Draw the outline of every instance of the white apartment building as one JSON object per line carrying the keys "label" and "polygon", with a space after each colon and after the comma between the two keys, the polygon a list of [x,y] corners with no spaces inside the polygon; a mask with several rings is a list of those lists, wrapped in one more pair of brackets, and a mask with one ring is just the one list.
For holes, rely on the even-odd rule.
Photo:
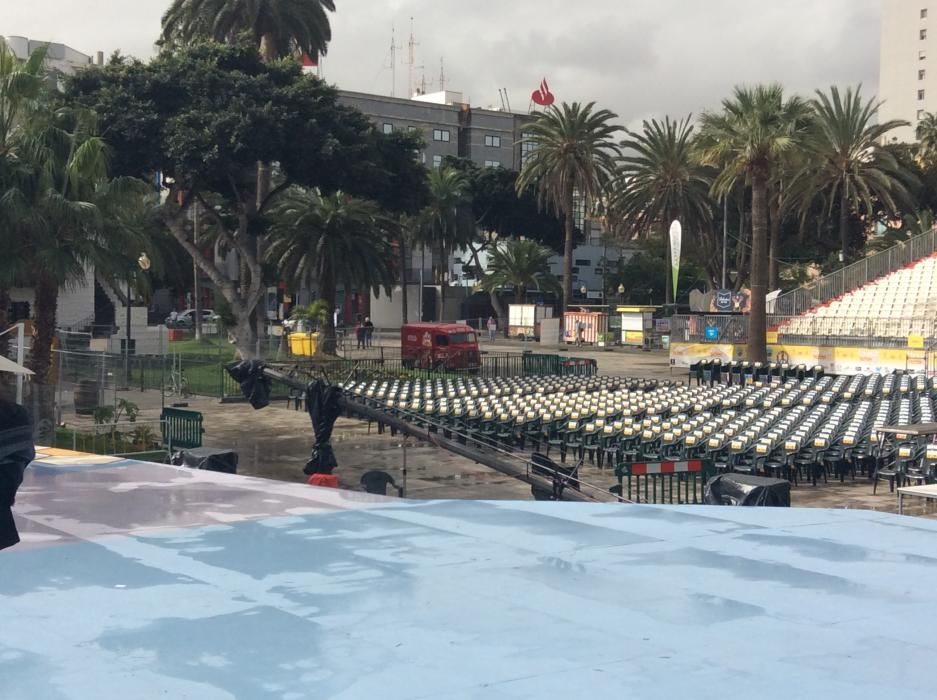
{"label": "white apartment building", "polygon": [[910,122],[912,126],[894,130],[888,137],[903,142],[914,142],[917,122],[925,112],[937,112],[937,2],[930,0],[882,0],[881,13],[880,79],[879,96],[883,103],[879,113],[880,120],[900,119]]}

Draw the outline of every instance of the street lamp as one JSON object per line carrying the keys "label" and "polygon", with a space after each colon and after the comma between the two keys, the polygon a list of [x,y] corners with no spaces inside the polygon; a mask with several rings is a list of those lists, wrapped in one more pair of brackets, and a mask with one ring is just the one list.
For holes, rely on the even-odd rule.
{"label": "street lamp", "polygon": [[[126,387],[129,389],[130,383],[130,365],[131,329],[131,310],[132,290],[131,285],[134,275],[133,271],[128,275],[127,286],[126,315],[124,373]],[[139,269],[145,272],[149,270],[151,266],[151,261],[145,252],[141,252],[136,261]]]}
{"label": "street lamp", "polygon": [[581,296],[586,297],[588,290],[586,286],[582,285],[580,288]]}
{"label": "street lamp", "polygon": [[625,287],[622,282],[618,286],[617,290],[620,298],[620,303],[624,304],[623,303],[624,299],[623,299],[625,291]]}

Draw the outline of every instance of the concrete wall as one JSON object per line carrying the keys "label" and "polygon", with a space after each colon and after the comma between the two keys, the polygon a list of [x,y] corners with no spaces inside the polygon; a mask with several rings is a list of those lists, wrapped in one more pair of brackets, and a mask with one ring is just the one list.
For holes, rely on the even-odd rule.
{"label": "concrete wall", "polygon": [[[372,323],[378,328],[397,328],[401,325],[402,317],[402,298],[401,285],[394,287],[390,298],[384,295],[372,296],[370,303]],[[408,311],[408,322],[419,322],[419,284],[410,284],[407,289]]]}
{"label": "concrete wall", "polygon": [[[884,101],[879,113],[879,121],[901,119],[910,122],[911,126],[894,130],[885,138],[908,142],[914,141],[919,111],[937,111],[937,3],[930,0],[882,0],[879,99]],[[921,30],[927,30],[927,37],[921,40]],[[918,90],[924,90],[924,99],[919,99]],[[928,15],[922,18],[922,10]]]}

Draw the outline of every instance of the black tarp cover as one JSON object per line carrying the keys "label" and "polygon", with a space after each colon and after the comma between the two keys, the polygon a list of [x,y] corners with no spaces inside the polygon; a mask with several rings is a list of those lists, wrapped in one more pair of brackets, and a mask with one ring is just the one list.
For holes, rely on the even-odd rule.
{"label": "black tarp cover", "polygon": [[315,442],[310,459],[304,467],[304,473],[309,475],[317,473],[322,474],[331,474],[337,463],[330,441],[334,425],[341,411],[340,402],[342,391],[339,387],[326,384],[320,380],[309,384],[306,389],[306,407],[310,416],[315,436]]}
{"label": "black tarp cover", "polygon": [[728,473],[715,476],[708,481],[704,489],[704,503],[712,505],[791,507],[790,495],[791,485],[789,481],[735,473]]}

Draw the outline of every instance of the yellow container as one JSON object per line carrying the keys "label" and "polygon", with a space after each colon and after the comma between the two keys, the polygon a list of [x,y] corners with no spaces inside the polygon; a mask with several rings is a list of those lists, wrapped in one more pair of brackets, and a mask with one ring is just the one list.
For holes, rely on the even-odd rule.
{"label": "yellow container", "polygon": [[316,352],[318,340],[318,333],[291,333],[288,337],[289,347],[291,354],[301,356],[313,356]]}

